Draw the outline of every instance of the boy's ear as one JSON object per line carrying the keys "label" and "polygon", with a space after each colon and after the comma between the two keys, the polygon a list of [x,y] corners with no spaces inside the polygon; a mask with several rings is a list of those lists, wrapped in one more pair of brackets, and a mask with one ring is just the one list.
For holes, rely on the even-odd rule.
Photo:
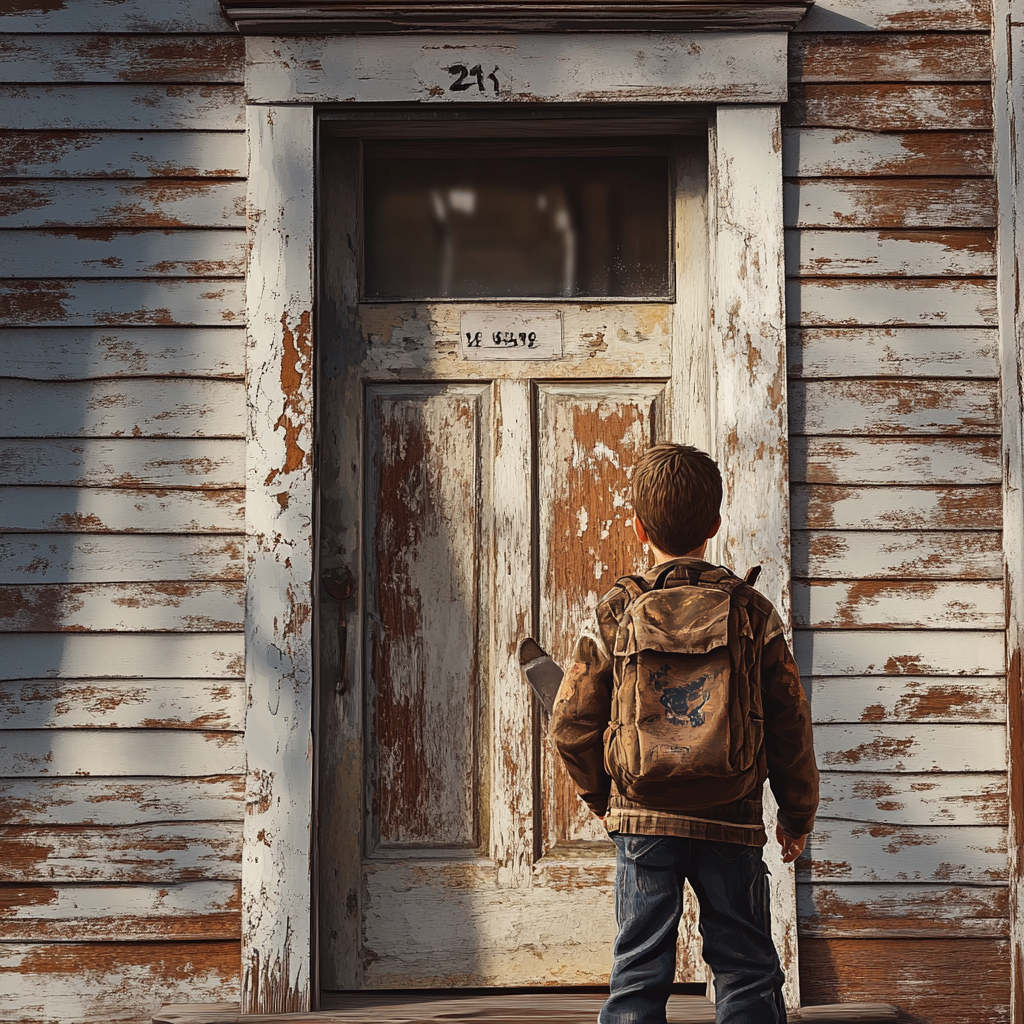
{"label": "boy's ear", "polygon": [[707,535],[708,540],[716,536],[720,529],[722,524],[722,519],[719,517],[711,527]]}
{"label": "boy's ear", "polygon": [[634,515],[633,518],[633,530],[639,542],[643,544],[648,542],[648,535],[643,525],[638,516]]}

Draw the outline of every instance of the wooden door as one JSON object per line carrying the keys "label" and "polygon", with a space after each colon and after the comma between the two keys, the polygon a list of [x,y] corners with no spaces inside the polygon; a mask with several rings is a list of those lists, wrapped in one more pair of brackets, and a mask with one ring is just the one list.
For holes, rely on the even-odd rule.
{"label": "wooden door", "polygon": [[[614,847],[576,795],[546,741],[546,727],[517,666],[517,643],[529,633],[565,662],[578,627],[617,576],[647,564],[629,528],[628,481],[633,463],[649,443],[708,420],[700,399],[702,317],[706,317],[706,159],[702,140],[564,143],[492,143],[489,153],[448,139],[448,152],[474,155],[477,171],[505,182],[474,191],[437,164],[423,164],[434,214],[415,196],[415,174],[389,186],[390,161],[438,160],[437,143],[376,144],[326,139],[322,150],[319,435],[321,568],[349,567],[357,582],[342,640],[336,600],[320,600],[319,840],[320,986],[325,989],[604,984],[608,976],[614,932]],[[425,229],[479,202],[498,211],[523,207],[503,230],[525,236],[511,241],[467,228],[454,243]],[[556,347],[540,358],[520,345],[472,348],[476,324],[518,319]],[[621,212],[633,157],[650,165],[635,188],[656,193],[665,222],[640,233],[651,212]],[[572,186],[545,185],[524,205],[520,185],[535,173],[528,160],[576,160]],[[680,980],[704,979],[691,920],[681,945]],[[592,181],[586,161],[619,166],[623,180]],[[596,250],[633,266],[595,266]],[[664,263],[638,282],[635,267]],[[571,240],[551,241],[568,221]]]}

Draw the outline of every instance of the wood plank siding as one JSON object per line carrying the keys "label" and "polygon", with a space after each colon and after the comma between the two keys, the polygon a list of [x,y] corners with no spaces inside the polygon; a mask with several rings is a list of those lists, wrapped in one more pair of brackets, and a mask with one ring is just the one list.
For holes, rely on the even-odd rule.
{"label": "wood plank siding", "polygon": [[74,4],[16,3],[0,16],[0,456],[0,900],[0,1018],[29,1023],[147,1021],[164,1002],[238,1000],[244,757],[244,393],[245,141],[242,91],[243,42],[212,0],[117,4],[78,0]]}
{"label": "wood plank siding", "polygon": [[892,1002],[910,1019],[933,1022],[1009,1020],[1010,974],[1006,844],[1007,820],[999,376],[996,306],[990,16],[987,3],[952,0],[821,0],[790,39],[791,101],[784,109],[795,643],[814,715],[823,796],[818,826],[797,869],[802,987],[805,1004],[864,999]]}
{"label": "wood plank siding", "polygon": [[[243,40],[212,0],[15,0],[0,13],[0,1019],[36,1024],[142,1024],[165,1003],[239,1001],[241,960],[246,691],[245,596],[247,151]],[[918,1024],[1011,1021],[1003,495],[991,19],[988,0],[819,0],[789,39],[790,98],[783,110],[794,648],[811,701],[823,790],[818,827],[796,869],[802,1003],[891,1002]],[[259,791],[246,830],[246,857],[261,857],[259,814]],[[289,966],[251,964],[268,976]]]}

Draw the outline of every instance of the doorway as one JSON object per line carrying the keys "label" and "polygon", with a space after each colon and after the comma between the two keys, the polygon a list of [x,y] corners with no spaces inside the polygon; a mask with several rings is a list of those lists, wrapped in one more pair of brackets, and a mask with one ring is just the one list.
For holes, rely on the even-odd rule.
{"label": "doorway", "polygon": [[[546,725],[517,667],[518,642],[532,634],[563,664],[589,610],[618,577],[647,564],[629,526],[628,482],[635,459],[654,439],[684,439],[707,445],[708,162],[706,118],[652,117],[637,108],[579,119],[548,111],[544,117],[475,121],[469,116],[323,119],[320,127],[317,441],[319,570],[351,582],[351,596],[320,601],[317,843],[320,986],[328,990],[601,985],[607,981],[614,935],[614,849],[580,801],[546,742]],[[678,982],[704,981],[692,904],[681,937]]]}

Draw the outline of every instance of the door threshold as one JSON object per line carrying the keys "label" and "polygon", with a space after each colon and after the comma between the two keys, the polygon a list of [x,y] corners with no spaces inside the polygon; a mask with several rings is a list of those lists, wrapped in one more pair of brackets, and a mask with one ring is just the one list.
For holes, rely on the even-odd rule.
{"label": "door threshold", "polygon": [[[331,1009],[275,1015],[242,1015],[239,1003],[167,1004],[152,1019],[152,1024],[326,1024],[504,1024],[593,1024],[605,996],[593,993],[561,993],[555,990],[544,992],[458,996],[450,992],[431,994],[424,992],[388,993],[329,993]],[[846,1003],[808,1007],[788,1013],[789,1024],[888,1024],[897,1020],[897,1008],[885,1003]],[[668,1001],[667,1024],[714,1024],[714,1005],[701,996],[673,994]]]}

